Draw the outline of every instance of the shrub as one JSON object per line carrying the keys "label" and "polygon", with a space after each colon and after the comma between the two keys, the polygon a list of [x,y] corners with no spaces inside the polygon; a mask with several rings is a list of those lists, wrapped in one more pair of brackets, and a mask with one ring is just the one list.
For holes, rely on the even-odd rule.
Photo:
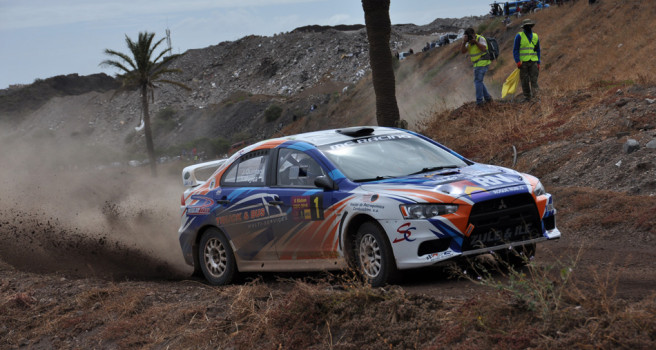
{"label": "shrub", "polygon": [[166,107],[158,111],[153,122],[153,131],[157,134],[165,133],[172,130],[176,128],[178,124],[175,118],[177,112],[174,108],[170,107]]}
{"label": "shrub", "polygon": [[266,122],[271,122],[276,120],[281,116],[282,112],[282,107],[279,106],[275,104],[273,104],[267,108],[264,113]]}

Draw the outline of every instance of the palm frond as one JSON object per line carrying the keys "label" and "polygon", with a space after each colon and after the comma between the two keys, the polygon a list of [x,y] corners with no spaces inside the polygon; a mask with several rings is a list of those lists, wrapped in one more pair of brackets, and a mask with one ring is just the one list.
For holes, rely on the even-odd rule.
{"label": "palm frond", "polygon": [[[105,54],[112,56],[115,56],[121,59],[131,67],[133,68],[131,69],[136,69],[134,62],[131,57],[123,53],[109,49],[105,49]],[[121,69],[128,71],[130,70],[122,68]],[[109,61],[111,60],[107,60],[105,61]],[[112,66],[116,66],[114,65],[112,64]]]}
{"label": "palm frond", "polygon": [[126,67],[120,62],[112,60],[104,60],[106,61],[102,61],[99,65],[101,66],[108,67],[113,67],[123,71],[129,73],[131,70]]}
{"label": "palm frond", "polygon": [[167,57],[161,58],[165,55],[172,50],[169,48],[168,48],[159,53],[159,54],[153,61],[153,62],[157,62],[161,59],[162,59],[162,62],[159,63],[161,64],[165,62]]}
{"label": "palm frond", "polygon": [[[158,46],[163,42],[165,38],[163,38],[161,39],[155,43],[149,51],[148,55],[151,57]],[[159,60],[163,54],[169,50],[171,50],[167,48],[160,53],[157,58],[153,59],[152,62],[155,62]]]}

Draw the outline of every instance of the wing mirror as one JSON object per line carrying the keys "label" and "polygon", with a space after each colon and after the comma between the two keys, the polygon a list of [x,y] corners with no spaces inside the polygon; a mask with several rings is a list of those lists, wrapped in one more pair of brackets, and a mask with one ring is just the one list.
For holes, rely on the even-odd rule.
{"label": "wing mirror", "polygon": [[325,190],[337,190],[338,188],[337,184],[329,177],[327,176],[317,176],[314,181],[314,185]]}

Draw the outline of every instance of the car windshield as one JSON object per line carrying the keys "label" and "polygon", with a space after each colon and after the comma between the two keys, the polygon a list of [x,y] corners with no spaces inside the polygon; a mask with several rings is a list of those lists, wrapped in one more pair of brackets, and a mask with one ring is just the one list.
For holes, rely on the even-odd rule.
{"label": "car windshield", "polygon": [[442,148],[416,136],[401,133],[389,135],[365,137],[346,142],[331,144],[319,148],[343,174],[352,181],[359,182],[373,181],[447,169],[452,169],[467,166],[468,163]]}

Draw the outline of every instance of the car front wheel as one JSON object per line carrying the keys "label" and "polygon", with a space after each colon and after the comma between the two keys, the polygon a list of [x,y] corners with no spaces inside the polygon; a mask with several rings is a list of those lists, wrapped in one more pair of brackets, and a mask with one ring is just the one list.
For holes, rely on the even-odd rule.
{"label": "car front wheel", "polygon": [[209,283],[213,285],[224,285],[230,283],[236,274],[236,264],[233,252],[229,243],[225,237],[218,229],[212,228],[204,232],[198,247],[198,255],[201,271]]}
{"label": "car front wheel", "polygon": [[373,287],[383,286],[396,280],[397,274],[397,269],[392,250],[382,230],[375,224],[371,222],[367,222],[360,227],[356,236],[355,253],[357,263],[358,271],[367,282]]}

